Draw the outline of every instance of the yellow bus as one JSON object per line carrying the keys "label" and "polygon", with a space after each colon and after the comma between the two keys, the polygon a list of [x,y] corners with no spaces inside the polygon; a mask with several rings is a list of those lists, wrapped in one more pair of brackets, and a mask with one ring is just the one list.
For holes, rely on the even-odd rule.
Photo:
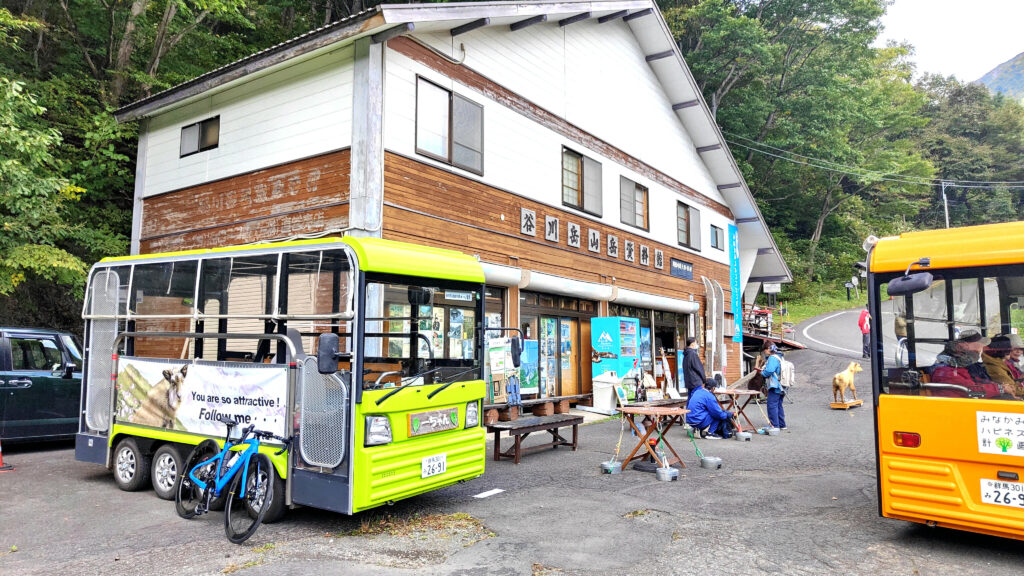
{"label": "yellow bus", "polygon": [[909,233],[868,242],[869,307],[873,320],[871,339],[879,509],[883,517],[1024,540],[1024,385],[1024,367],[1020,363],[1024,322],[1024,222]]}

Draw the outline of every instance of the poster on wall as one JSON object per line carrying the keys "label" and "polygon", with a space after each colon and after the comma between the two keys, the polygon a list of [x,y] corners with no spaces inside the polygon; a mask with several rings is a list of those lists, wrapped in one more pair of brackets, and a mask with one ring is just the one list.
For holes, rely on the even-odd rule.
{"label": "poster on wall", "polygon": [[212,436],[223,436],[226,431],[225,425],[216,420],[223,414],[244,426],[254,423],[258,429],[286,437],[288,370],[287,365],[255,364],[248,366],[230,366],[179,361],[166,361],[121,357],[118,362],[117,383],[117,419],[123,422]]}
{"label": "poster on wall", "polygon": [[651,329],[646,327],[640,327],[640,356],[643,369],[648,372],[651,372],[653,368],[652,364],[651,345]]}
{"label": "poster on wall", "polygon": [[520,372],[521,374],[521,392],[524,394],[534,394],[539,392],[539,344],[537,340],[524,340],[524,346],[521,358]]}

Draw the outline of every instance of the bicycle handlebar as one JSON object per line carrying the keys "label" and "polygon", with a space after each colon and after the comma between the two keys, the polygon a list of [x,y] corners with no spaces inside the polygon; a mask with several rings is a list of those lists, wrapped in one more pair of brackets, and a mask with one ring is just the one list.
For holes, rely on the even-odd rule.
{"label": "bicycle handlebar", "polygon": [[218,415],[216,419],[228,427],[228,436],[227,441],[236,444],[242,443],[249,434],[259,438],[278,440],[284,443],[284,447],[274,454],[279,455],[289,448],[293,439],[292,437],[286,438],[277,435],[266,431],[256,429],[254,423],[243,429],[241,435],[238,439],[233,441],[230,437],[231,428],[239,424],[226,415]]}

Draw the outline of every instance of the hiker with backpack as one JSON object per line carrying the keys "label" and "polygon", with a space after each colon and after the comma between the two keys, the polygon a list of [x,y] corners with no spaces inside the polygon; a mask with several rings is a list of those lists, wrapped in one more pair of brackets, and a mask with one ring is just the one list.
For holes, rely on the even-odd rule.
{"label": "hiker with backpack", "polygon": [[760,374],[764,377],[767,390],[767,406],[768,418],[772,427],[783,430],[787,428],[784,411],[783,402],[786,391],[783,385],[783,361],[778,352],[777,346],[771,342],[766,342],[762,349],[765,360],[765,365]]}

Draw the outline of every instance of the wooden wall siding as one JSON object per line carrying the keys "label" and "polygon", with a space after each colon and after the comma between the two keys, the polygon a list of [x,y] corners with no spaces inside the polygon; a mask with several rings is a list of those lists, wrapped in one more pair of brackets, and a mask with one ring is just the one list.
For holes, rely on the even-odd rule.
{"label": "wooden wall siding", "polygon": [[[610,284],[613,276],[617,286],[686,300],[692,293],[698,301],[703,299],[702,275],[717,279],[724,287],[728,287],[728,266],[603,225],[583,220],[575,214],[547,206],[390,152],[385,159],[384,223],[383,236],[387,238],[444,247],[478,255],[483,261],[515,266],[591,282]],[[648,246],[652,253],[652,264],[647,267],[625,262],[621,248],[618,260],[607,256],[607,237],[609,233],[618,237],[621,246],[626,239]],[[520,234],[520,208],[535,210],[540,225],[537,238]],[[692,263],[694,282],[671,276],[668,271],[671,256]],[[544,241],[543,227],[544,217],[549,215],[559,217],[560,243]],[[567,222],[581,224],[583,237],[580,248],[569,247],[566,241]],[[586,234],[590,227],[601,232],[601,252],[597,255],[586,248]],[[653,265],[653,248],[663,249],[665,256],[665,270],[656,270]]]}
{"label": "wooden wall siding", "polygon": [[349,149],[339,151],[174,192],[143,200],[141,252],[147,253],[248,243],[347,226],[349,209]]}
{"label": "wooden wall siding", "polygon": [[537,105],[469,68],[452,62],[410,39],[399,37],[388,42],[388,46],[397,52],[441,74],[475,90],[526,118],[550,129],[570,140],[662,185],[678,194],[681,200],[707,208],[732,220],[733,216],[728,207],[707,197],[663,172],[629,154],[612,144],[593,135],[570,123],[563,118]]}
{"label": "wooden wall siding", "polygon": [[[339,149],[351,145],[352,104],[354,48],[350,45],[257,78],[240,85],[156,116],[150,121],[148,129],[143,196],[147,197]],[[181,158],[179,152],[181,127],[218,115],[220,119],[219,144],[217,148]]]}

